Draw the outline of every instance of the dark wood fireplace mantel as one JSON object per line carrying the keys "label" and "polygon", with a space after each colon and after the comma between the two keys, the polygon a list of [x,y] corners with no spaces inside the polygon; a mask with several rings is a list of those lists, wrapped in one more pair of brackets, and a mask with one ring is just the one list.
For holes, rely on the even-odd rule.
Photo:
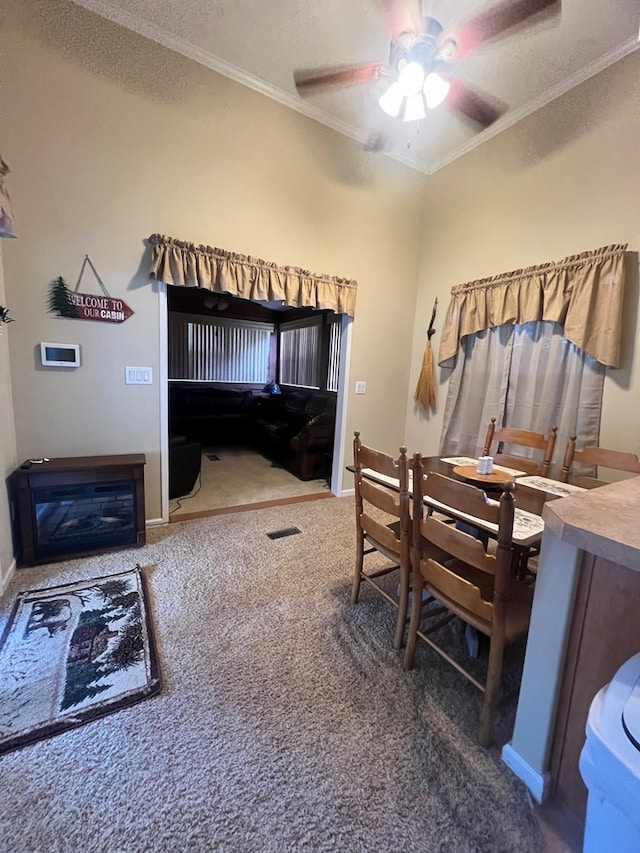
{"label": "dark wood fireplace mantel", "polygon": [[57,458],[41,462],[27,461],[9,476],[9,489],[16,561],[18,566],[27,566],[131,547],[139,547],[145,543],[144,454]]}

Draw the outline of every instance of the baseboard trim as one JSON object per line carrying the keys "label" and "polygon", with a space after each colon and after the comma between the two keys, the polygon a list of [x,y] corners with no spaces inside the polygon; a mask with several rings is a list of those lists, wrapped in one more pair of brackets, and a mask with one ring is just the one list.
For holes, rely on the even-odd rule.
{"label": "baseboard trim", "polygon": [[351,488],[347,489],[340,490],[339,497],[355,496],[355,488]]}
{"label": "baseboard trim", "polygon": [[545,799],[548,793],[550,780],[550,776],[547,772],[542,774],[535,770],[523,759],[521,755],[514,750],[510,742],[503,746],[501,756],[503,761],[516,776],[524,783],[538,803],[542,803]]}
{"label": "baseboard trim", "polygon": [[6,575],[0,577],[0,596],[4,595],[4,593],[8,586],[12,578],[15,573],[17,566],[15,558],[14,558],[8,568]]}
{"label": "baseboard trim", "polygon": [[145,520],[145,527],[149,528],[166,524],[167,522],[160,517],[159,518],[149,519]]}

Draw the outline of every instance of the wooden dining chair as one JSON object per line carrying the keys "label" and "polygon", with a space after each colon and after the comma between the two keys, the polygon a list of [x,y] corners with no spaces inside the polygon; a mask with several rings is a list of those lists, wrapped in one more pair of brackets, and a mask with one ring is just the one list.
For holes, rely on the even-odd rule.
{"label": "wooden dining chair", "polygon": [[[398,650],[403,644],[410,585],[410,502],[408,488],[409,464],[405,447],[401,447],[399,458],[395,460],[387,454],[362,444],[360,434],[357,430],[354,434],[354,462],[356,521],[356,564],[353,579],[351,600],[354,605],[358,600],[361,582],[365,581],[398,610],[392,646]],[[393,565],[365,570],[364,557],[376,552],[384,555]],[[379,583],[379,579],[394,572],[398,573],[398,595],[394,596],[390,587],[385,588]],[[395,488],[388,488],[363,475],[364,468],[375,475],[391,478],[396,484]]]}
{"label": "wooden dining chair", "polygon": [[[555,446],[558,426],[553,426],[547,438],[541,433],[528,430],[508,427],[502,427],[496,431],[496,418],[492,418],[488,427],[483,450],[483,456],[493,455],[495,463],[522,470],[530,474],[538,474],[544,477],[548,476]],[[542,458],[538,460],[518,455],[502,452],[501,447],[505,445],[531,448],[537,451],[542,451]],[[491,446],[495,442],[497,446],[496,450],[492,455]]]}
{"label": "wooden dining chair", "polygon": [[[516,582],[512,577],[514,505],[513,483],[506,484],[500,500],[489,502],[482,490],[436,473],[425,473],[420,454],[415,454],[413,464],[412,583],[414,595],[405,654],[405,669],[413,668],[417,639],[421,638],[484,693],[478,740],[485,747],[491,740],[506,646],[523,637],[528,630],[533,592],[530,586]],[[487,675],[483,683],[451,656],[449,651],[433,639],[445,620],[421,627],[420,595],[424,589],[451,613],[487,636],[490,642]],[[487,551],[482,542],[455,525],[443,523],[441,514],[467,521],[469,516],[497,525],[498,544],[494,553]],[[446,558],[433,558],[434,547],[446,554]],[[438,501],[438,515],[434,514],[428,501]]]}
{"label": "wooden dining chair", "polygon": [[[597,446],[586,446],[579,450],[576,447],[577,436],[571,436],[566,447],[560,478],[561,482],[567,483],[571,474],[573,464],[577,463],[582,465],[595,467],[596,471],[600,467],[636,474],[640,474],[640,461],[637,455],[631,452],[605,449]],[[601,481],[588,476],[579,476],[572,478],[572,482],[576,485],[588,488],[601,485]]]}

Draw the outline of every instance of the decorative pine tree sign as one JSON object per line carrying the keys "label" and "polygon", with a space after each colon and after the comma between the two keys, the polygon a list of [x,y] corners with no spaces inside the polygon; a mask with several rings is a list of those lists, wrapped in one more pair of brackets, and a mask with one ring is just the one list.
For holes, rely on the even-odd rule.
{"label": "decorative pine tree sign", "polygon": [[[61,275],[50,283],[47,307],[48,311],[60,317],[121,324],[135,313],[123,300],[114,298],[109,295],[89,256],[85,255],[76,287],[72,292]],[[84,293],[78,290],[87,263],[93,272],[104,295]]]}

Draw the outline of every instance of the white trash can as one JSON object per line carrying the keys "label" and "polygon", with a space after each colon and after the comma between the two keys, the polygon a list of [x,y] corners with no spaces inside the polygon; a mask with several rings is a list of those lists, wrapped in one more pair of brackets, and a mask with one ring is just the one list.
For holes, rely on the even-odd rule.
{"label": "white trash can", "polygon": [[638,853],[640,849],[640,652],[626,662],[618,671],[610,683],[601,689],[592,702],[586,728],[586,740],[579,762],[580,772],[588,790],[588,798],[583,853]]}

